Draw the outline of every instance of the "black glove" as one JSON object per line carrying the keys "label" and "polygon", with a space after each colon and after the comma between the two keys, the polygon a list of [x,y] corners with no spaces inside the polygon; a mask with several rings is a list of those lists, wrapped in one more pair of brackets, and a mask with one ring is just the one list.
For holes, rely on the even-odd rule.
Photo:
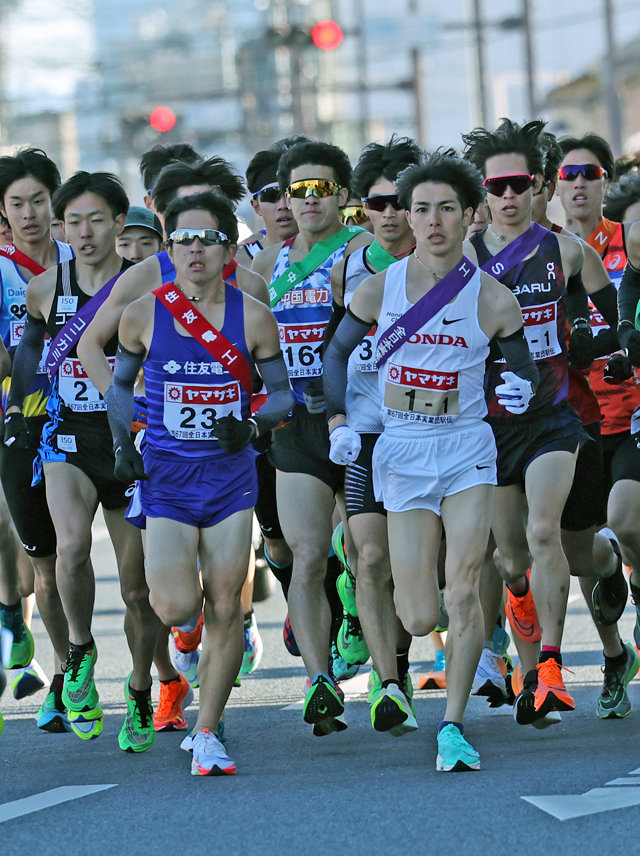
{"label": "black glove", "polygon": [[571,366],[576,369],[585,369],[589,367],[593,360],[593,336],[589,322],[585,319],[579,318],[575,320],[570,332],[569,343],[569,362]]}
{"label": "black glove", "polygon": [[309,381],[305,386],[303,390],[303,394],[307,411],[311,414],[318,414],[322,413],[326,410],[322,377],[316,377]]}
{"label": "black glove", "polygon": [[213,435],[219,440],[221,448],[229,452],[237,452],[246,446],[258,434],[254,423],[248,420],[239,420],[232,415],[226,415],[217,421],[213,430]]}
{"label": "black glove", "polygon": [[633,329],[629,331],[626,331],[620,341],[622,347],[626,349],[631,365],[636,366],[640,366],[640,331]]}
{"label": "black glove", "polygon": [[4,416],[4,442],[6,446],[14,449],[23,450],[29,449],[30,435],[27,422],[22,412],[13,412]]}
{"label": "black glove", "polygon": [[142,457],[136,448],[134,443],[130,438],[126,438],[122,443],[114,448],[115,458],[114,475],[117,480],[130,483],[137,479],[144,480],[148,478],[144,471],[144,465]]}
{"label": "black glove", "polygon": [[640,407],[632,414],[631,420],[630,431],[631,435],[635,442],[638,449],[640,450]]}
{"label": "black glove", "polygon": [[630,359],[622,354],[614,354],[608,361],[604,368],[604,373],[603,377],[606,383],[613,385],[618,384],[632,377],[632,368]]}

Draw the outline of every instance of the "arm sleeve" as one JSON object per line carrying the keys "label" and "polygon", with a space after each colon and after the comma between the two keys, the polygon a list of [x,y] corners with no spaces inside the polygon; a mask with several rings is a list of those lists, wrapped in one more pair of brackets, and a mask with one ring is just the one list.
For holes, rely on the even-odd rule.
{"label": "arm sleeve", "polygon": [[529,349],[524,333],[524,326],[506,337],[496,337],[496,341],[510,371],[514,372],[518,377],[531,381],[535,393],[538,383],[538,371]]}
{"label": "arm sleeve", "polygon": [[593,354],[594,358],[610,354],[619,348],[617,333],[618,319],[617,292],[613,283],[608,285],[589,296],[590,299],[610,327],[602,331],[594,338],[593,347]]}
{"label": "arm sleeve", "polygon": [[41,357],[46,330],[46,323],[44,319],[38,319],[27,313],[24,331],[14,355],[11,376],[11,387],[7,403],[7,408],[14,406],[22,407],[25,398],[35,378],[39,362]]}
{"label": "arm sleeve", "polygon": [[323,372],[325,399],[328,420],[337,414],[346,414],[346,404],[347,366],[349,356],[354,349],[364,338],[371,327],[371,322],[365,322],[348,310],[339,325],[326,351],[323,364]]}
{"label": "arm sleeve", "polygon": [[622,330],[618,331],[621,333],[620,343],[622,347],[626,347],[626,342],[632,330],[635,329],[635,320],[638,303],[640,300],[640,271],[628,261],[621,280],[618,296],[619,323]]}
{"label": "arm sleeve", "polygon": [[260,435],[264,434],[286,419],[295,404],[295,400],[291,388],[285,363],[282,355],[279,351],[275,356],[255,361],[259,370],[267,390],[267,400],[263,406],[253,417]]}
{"label": "arm sleeve", "polygon": [[323,344],[323,356],[325,354],[329,343],[333,337],[340,323],[346,312],[345,307],[338,304],[334,300],[332,304],[332,313],[326,329]]}
{"label": "arm sleeve", "polygon": [[577,273],[569,277],[567,281],[567,292],[564,298],[568,322],[572,327],[577,319],[582,319],[588,322],[589,318],[588,297],[583,284],[581,273]]}
{"label": "arm sleeve", "polygon": [[114,440],[114,446],[120,446],[125,441],[130,439],[135,407],[134,400],[134,385],[144,359],[144,353],[133,353],[119,343],[117,349],[114,373],[111,383],[104,397],[107,407],[109,423]]}

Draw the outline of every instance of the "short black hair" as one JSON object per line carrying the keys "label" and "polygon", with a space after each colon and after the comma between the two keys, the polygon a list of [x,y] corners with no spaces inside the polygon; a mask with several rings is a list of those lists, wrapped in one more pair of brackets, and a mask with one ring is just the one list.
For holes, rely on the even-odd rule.
{"label": "short black hair", "polygon": [[157,144],[151,149],[144,153],[140,160],[140,173],[145,188],[148,192],[152,191],[159,175],[163,168],[175,161],[191,164],[201,161],[201,157],[189,143],[178,143],[165,146],[161,144]]}
{"label": "short black hair", "polygon": [[520,125],[507,118],[503,118],[497,130],[492,132],[485,128],[479,127],[461,137],[465,146],[464,158],[472,162],[485,175],[487,160],[494,156],[505,154],[519,154],[525,157],[529,174],[543,173],[544,163],[540,139],[545,124],[544,120],[534,120]]}
{"label": "short black hair", "polygon": [[397,194],[400,202],[406,210],[410,210],[413,190],[418,185],[426,182],[447,184],[454,190],[463,211],[470,207],[475,211],[485,197],[481,174],[473,164],[459,156],[452,148],[441,148],[425,156],[421,163],[409,166],[399,174],[397,182]]}
{"label": "short black hair", "polygon": [[200,185],[215,187],[234,203],[239,202],[245,194],[246,190],[243,178],[235,173],[233,166],[221,157],[215,156],[206,160],[191,164],[176,162],[170,164],[161,171],[152,194],[153,203],[158,213],[163,214],[181,187]]}
{"label": "short black hair", "polygon": [[59,220],[64,220],[65,210],[71,202],[87,192],[92,193],[103,198],[108,205],[114,219],[121,214],[126,215],[129,208],[129,201],[124,187],[119,178],[111,173],[103,172],[90,173],[85,171],[79,171],[61,185],[54,195],[52,201],[54,215]]}
{"label": "short black hair", "polygon": [[51,197],[60,186],[61,180],[59,171],[56,165],[46,154],[42,149],[27,147],[17,151],[14,155],[0,157],[0,200],[3,204],[8,187],[16,181],[26,177],[31,177],[46,187]]}
{"label": "short black hair", "polygon": [[333,169],[338,184],[350,191],[352,176],[352,168],[348,157],[344,151],[335,145],[321,141],[308,140],[303,142],[299,142],[287,149],[281,156],[278,167],[277,176],[281,189],[284,193],[289,185],[292,170],[299,166],[308,164],[326,166]]}
{"label": "short black hair", "polygon": [[608,142],[600,135],[593,133],[588,133],[580,137],[567,136],[559,139],[559,144],[564,158],[569,152],[579,149],[586,149],[592,153],[598,160],[603,168],[607,171],[608,180],[614,180],[615,176],[615,161],[612,150]]}
{"label": "short black hair", "polygon": [[305,142],[310,139],[303,135],[294,135],[279,140],[272,144],[268,149],[257,152],[249,162],[245,175],[249,192],[253,194],[268,184],[275,183],[277,179],[277,170],[279,161],[283,153],[292,146],[299,142]]}
{"label": "short black hair", "polygon": [[603,211],[605,218],[619,222],[624,222],[626,212],[629,207],[640,202],[640,172],[634,172],[632,171],[627,173],[615,184],[609,187],[605,197]]}
{"label": "short black hair", "polygon": [[167,236],[175,231],[179,215],[185,211],[198,210],[206,211],[216,218],[219,230],[226,234],[229,239],[230,244],[237,244],[238,238],[238,224],[233,205],[227,196],[217,191],[209,190],[182,197],[176,197],[170,203],[166,211],[165,222],[165,229]]}
{"label": "short black hair", "polygon": [[563,154],[557,139],[553,133],[545,131],[540,135],[540,143],[543,151],[544,161],[543,175],[546,182],[556,181],[558,170],[563,158]]}
{"label": "short black hair", "polygon": [[395,182],[399,173],[408,166],[420,163],[425,153],[416,141],[407,137],[397,137],[393,135],[387,144],[371,143],[364,148],[353,171],[353,194],[361,198],[368,196],[370,188],[381,176],[390,181]]}

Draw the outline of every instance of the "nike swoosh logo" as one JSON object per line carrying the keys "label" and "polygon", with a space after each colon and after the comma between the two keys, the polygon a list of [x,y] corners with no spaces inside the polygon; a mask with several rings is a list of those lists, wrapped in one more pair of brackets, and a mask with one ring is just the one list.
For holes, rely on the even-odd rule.
{"label": "nike swoosh logo", "polygon": [[490,468],[490,465],[480,466],[481,465],[476,465],[476,469],[480,470]]}
{"label": "nike swoosh logo", "polygon": [[459,318],[457,319],[453,319],[449,320],[447,319],[443,319],[443,324],[447,325],[459,322],[459,321],[466,320],[463,318]]}

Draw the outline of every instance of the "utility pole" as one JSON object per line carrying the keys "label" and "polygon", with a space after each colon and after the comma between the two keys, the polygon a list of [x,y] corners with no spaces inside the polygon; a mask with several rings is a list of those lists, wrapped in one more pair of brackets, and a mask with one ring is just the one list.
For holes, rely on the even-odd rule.
{"label": "utility pole", "polygon": [[522,0],[522,9],[521,16],[525,47],[526,83],[526,101],[529,120],[535,119],[538,111],[537,100],[535,90],[535,72],[531,23],[531,0]]}
{"label": "utility pole", "polygon": [[412,76],[415,117],[416,137],[418,141],[422,146],[426,146],[427,140],[427,131],[424,111],[423,106],[424,82],[424,72],[422,58],[422,52],[419,47],[414,47],[411,52],[412,68]]}
{"label": "utility pole", "polygon": [[470,0],[472,17],[472,30],[474,45],[475,82],[476,94],[476,123],[484,127],[488,127],[488,114],[486,92],[486,71],[484,55],[484,23],[482,13],[481,0]]}
{"label": "utility pole", "polygon": [[622,118],[620,102],[617,90],[617,53],[615,41],[613,0],[603,0],[603,11],[605,30],[604,78],[605,84],[604,91],[608,122],[608,136],[614,155],[620,155],[622,151]]}

